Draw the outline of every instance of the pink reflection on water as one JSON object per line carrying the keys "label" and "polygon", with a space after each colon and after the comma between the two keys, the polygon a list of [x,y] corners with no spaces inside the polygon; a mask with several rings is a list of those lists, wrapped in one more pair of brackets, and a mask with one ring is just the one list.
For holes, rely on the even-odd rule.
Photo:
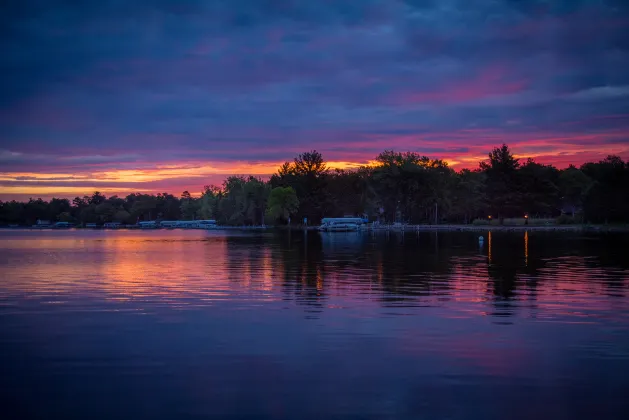
{"label": "pink reflection on water", "polygon": [[601,267],[579,256],[558,256],[546,261],[534,272],[529,272],[532,258],[528,233],[523,233],[521,251],[514,250],[521,266],[514,267],[513,294],[511,298],[495,296],[494,286],[509,280],[491,277],[490,266],[499,268],[506,264],[497,253],[492,255],[493,239],[490,231],[485,245],[475,253],[450,256],[447,272],[399,272],[394,263],[385,261],[381,250],[371,251],[365,262],[357,264],[354,256],[308,257],[298,254],[287,254],[272,243],[239,241],[220,233],[196,232],[74,232],[31,232],[27,235],[3,239],[0,248],[4,254],[2,295],[58,305],[87,298],[96,298],[121,304],[132,303],[142,307],[194,308],[228,300],[242,306],[271,304],[281,300],[320,305],[325,308],[355,311],[356,316],[370,318],[376,314],[419,315],[422,310],[436,310],[439,318],[463,320],[501,314],[552,322],[622,322],[629,318],[629,303],[624,299],[610,299],[610,282],[617,284],[614,294],[626,294],[629,276],[625,271]]}

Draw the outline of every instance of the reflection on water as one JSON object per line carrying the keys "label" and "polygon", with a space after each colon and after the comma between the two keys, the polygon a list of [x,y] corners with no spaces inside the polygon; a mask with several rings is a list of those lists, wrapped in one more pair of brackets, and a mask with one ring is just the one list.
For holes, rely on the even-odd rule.
{"label": "reflection on water", "polygon": [[486,232],[483,244],[474,233],[336,233],[298,232],[251,234],[163,231],[148,232],[0,231],[0,346],[2,389],[16,418],[315,418],[554,418],[623,418],[629,407],[625,397],[629,384],[629,261],[626,257],[626,237]]}

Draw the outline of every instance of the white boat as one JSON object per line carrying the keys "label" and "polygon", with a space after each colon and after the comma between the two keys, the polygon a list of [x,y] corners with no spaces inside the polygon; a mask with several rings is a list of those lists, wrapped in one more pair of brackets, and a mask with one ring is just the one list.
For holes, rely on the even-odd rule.
{"label": "white boat", "polygon": [[57,222],[51,227],[59,229],[60,228],[71,228],[75,226],[69,222]]}
{"label": "white boat", "polygon": [[321,228],[321,230],[329,232],[339,232],[356,231],[360,228],[357,224],[351,223],[338,223],[332,225]]}
{"label": "white boat", "polygon": [[160,225],[163,227],[168,227],[186,229],[212,229],[217,227],[215,220],[189,220],[185,221],[167,222],[162,222]]}
{"label": "white boat", "polygon": [[357,231],[364,222],[365,224],[365,220],[361,218],[347,217],[341,218],[323,218],[319,230],[329,232],[336,232]]}
{"label": "white boat", "polygon": [[138,226],[143,229],[153,229],[158,228],[158,225],[156,221],[143,221],[138,223]]}
{"label": "white boat", "polygon": [[198,221],[194,220],[190,220],[188,221],[177,221],[173,227],[176,228],[189,229],[196,228],[197,226]]}
{"label": "white boat", "polygon": [[216,222],[215,220],[198,220],[197,223],[197,227],[201,229],[212,229],[217,227]]}
{"label": "white boat", "polygon": [[159,223],[160,227],[169,228],[175,228],[178,222],[179,221],[162,221]]}

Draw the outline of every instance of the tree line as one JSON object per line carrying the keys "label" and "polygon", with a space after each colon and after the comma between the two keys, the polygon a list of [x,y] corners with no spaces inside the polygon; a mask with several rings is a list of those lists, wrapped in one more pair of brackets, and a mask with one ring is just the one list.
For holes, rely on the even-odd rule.
{"label": "tree line", "polygon": [[39,220],[64,221],[82,224],[116,222],[132,224],[145,220],[177,220],[214,219],[223,225],[298,224],[318,224],[323,217],[361,216],[372,221],[414,223],[471,223],[492,217],[501,222],[506,218],[538,217],[555,218],[561,223],[610,223],[627,222],[629,218],[629,165],[616,155],[597,162],[589,162],[577,167],[573,165],[561,170],[529,159],[522,161],[514,157],[507,144],[493,149],[486,160],[473,170],[454,171],[445,161],[410,152],[385,151],[376,157],[376,164],[350,170],[329,169],[322,155],[316,151],[307,152],[284,164],[266,181],[254,176],[230,176],[220,185],[207,185],[198,199],[186,191],[178,198],[169,193],[151,194],[131,194],[124,197],[107,197],[98,192],[71,200],[61,198],[0,202],[0,224],[30,225]]}

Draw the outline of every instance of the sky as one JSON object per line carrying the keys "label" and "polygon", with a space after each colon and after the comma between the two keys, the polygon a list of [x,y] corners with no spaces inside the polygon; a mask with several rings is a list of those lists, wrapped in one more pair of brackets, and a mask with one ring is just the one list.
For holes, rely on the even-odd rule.
{"label": "sky", "polygon": [[560,167],[603,158],[610,153],[629,159],[629,2],[625,0],[163,0],[147,1],[3,0],[0,9],[0,199],[72,197],[98,190],[108,195],[141,192],[199,193],[206,184],[218,184],[227,176],[237,174],[270,175],[284,161],[316,148],[333,167],[353,167],[370,162],[385,149],[417,152],[433,158],[444,158],[455,169],[476,167],[492,148],[506,142],[518,157],[528,157]]}

